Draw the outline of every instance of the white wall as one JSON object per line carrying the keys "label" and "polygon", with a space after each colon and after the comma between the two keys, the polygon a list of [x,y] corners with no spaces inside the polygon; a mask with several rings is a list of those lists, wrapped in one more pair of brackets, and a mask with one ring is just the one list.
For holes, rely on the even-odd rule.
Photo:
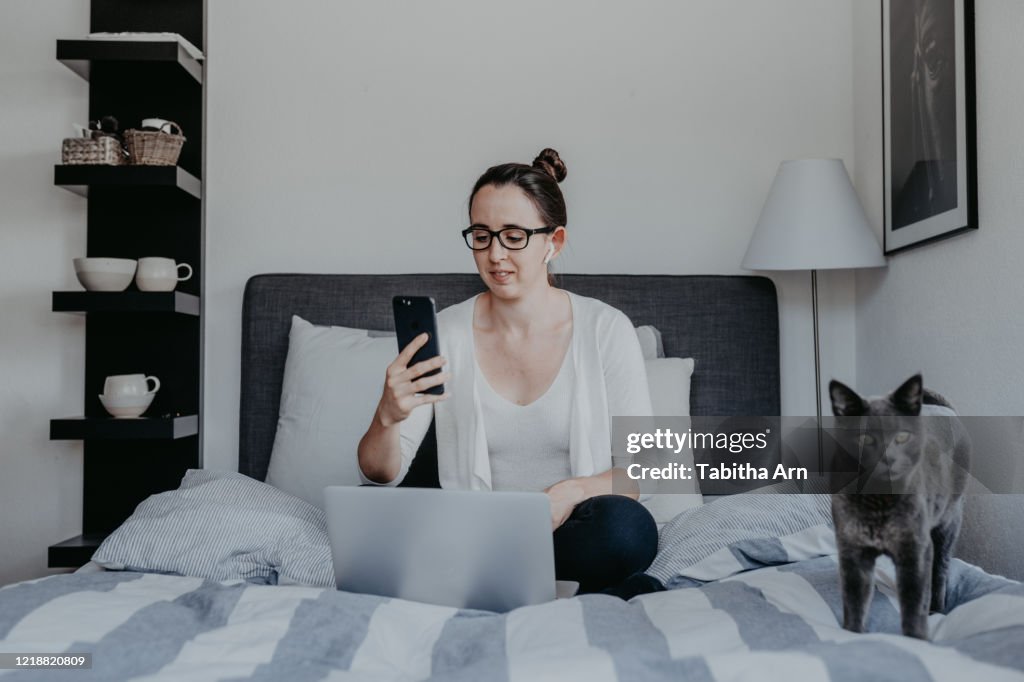
{"label": "white wall", "polygon": [[48,438],[49,418],[82,413],[84,366],[84,318],[50,312],[52,291],[78,288],[70,259],[85,253],[86,204],[83,199],[53,185],[53,165],[60,162],[60,140],[71,133],[71,122],[87,122],[87,84],[55,59],[55,39],[80,35],[88,31],[88,4],[73,0],[5,0],[0,11],[0,176],[0,585],[46,574],[46,547],[81,533],[82,449],[80,442],[51,442]]}
{"label": "white wall", "polygon": [[[566,162],[571,246],[560,263],[562,271],[601,273],[741,273],[740,260],[779,161],[804,156],[853,157],[851,0],[722,3],[711,0],[592,3],[588,1],[491,3],[456,0],[434,3],[366,2],[219,0],[208,7],[208,82],[205,466],[222,469],[236,468],[241,295],[246,278],[261,272],[472,272],[472,260],[456,234],[466,221],[465,200],[474,180],[489,164],[530,160],[545,145],[558,148]],[[784,413],[814,414],[814,399],[808,274],[775,277],[780,287]],[[852,379],[854,369],[852,276],[822,277],[824,307],[823,362],[830,373]]]}
{"label": "white wall", "polygon": [[[980,230],[895,255],[886,271],[861,271],[856,276],[856,354],[857,384],[865,393],[886,393],[915,371],[922,371],[927,385],[944,394],[965,415],[1024,416],[1024,376],[1020,355],[1024,344],[1024,281],[1021,277],[1024,240],[1021,218],[1024,213],[1024,149],[1020,112],[1024,111],[1024,83],[1019,74],[1024,59],[1024,4],[1017,0],[976,0],[976,46],[979,214]],[[880,235],[882,218],[881,44],[878,2],[854,2],[856,184]],[[1024,498],[1001,495],[969,495],[957,555],[998,574],[1021,577],[1020,529],[1024,521]],[[975,446],[974,462],[1001,458],[1008,473],[1015,471],[1017,491],[1024,474],[1020,451]]]}
{"label": "white wall", "polygon": [[[1021,131],[1024,89],[1019,67],[1024,61],[1024,4],[1017,0],[976,0],[978,170],[980,230],[890,257],[888,271],[864,271],[857,274],[857,383],[865,392],[884,393],[917,370],[923,372],[926,384],[943,393],[964,413],[978,415],[1024,415],[1024,375],[1020,356],[1024,345],[1024,280],[1021,276],[1024,251],[1024,135]],[[856,184],[880,235],[882,219],[881,64],[879,3],[854,3],[855,81]]]}

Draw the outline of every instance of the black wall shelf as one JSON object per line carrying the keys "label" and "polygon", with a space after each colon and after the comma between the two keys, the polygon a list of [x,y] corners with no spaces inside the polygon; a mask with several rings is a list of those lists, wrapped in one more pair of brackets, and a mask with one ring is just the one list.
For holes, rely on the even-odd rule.
{"label": "black wall shelf", "polygon": [[142,292],[138,291],[108,292],[82,291],[78,292],[52,292],[52,310],[56,312],[87,313],[105,312],[122,313],[174,313],[195,316],[200,315],[200,302],[197,296],[179,291],[163,292]]}
{"label": "black wall shelf", "polygon": [[[124,292],[52,291],[52,308],[55,312],[84,314],[85,345],[82,415],[49,420],[50,439],[82,441],[82,534],[48,547],[50,567],[75,567],[87,563],[107,535],[122,524],[147,497],[177,488],[187,470],[202,467],[203,317],[205,234],[203,198],[205,65],[175,40],[137,41],[81,38],[56,41],[56,59],[88,82],[88,101],[83,101],[80,121],[114,116],[121,130],[139,127],[145,118],[161,118],[178,124],[185,138],[176,166],[56,165],[54,184],[85,197],[86,256],[127,258],[162,257],[191,265],[194,274],[170,292],[141,292],[133,284]],[[89,33],[177,33],[205,53],[204,19],[206,0],[89,0]],[[144,418],[116,420],[107,413],[98,397],[107,376],[138,373],[159,377],[163,382]]]}
{"label": "black wall shelf", "polygon": [[93,186],[144,187],[158,187],[175,188],[197,199],[201,198],[202,182],[193,175],[179,166],[152,166],[69,165],[57,164],[54,170],[54,184],[77,194],[88,197],[88,187]]}
{"label": "black wall shelf", "polygon": [[48,566],[54,568],[67,568],[78,567],[88,562],[95,551],[99,548],[106,536],[102,533],[88,533],[71,538],[57,544],[48,547]]}
{"label": "black wall shelf", "polygon": [[199,84],[203,81],[202,63],[191,55],[182,45],[175,41],[140,41],[81,39],[65,39],[57,41],[57,59],[85,80],[90,80],[92,62],[136,63],[141,62],[167,63],[177,65]]}
{"label": "black wall shelf", "polygon": [[109,440],[148,439],[174,440],[198,434],[198,415],[186,415],[174,417],[147,417],[132,419],[117,419],[110,417],[70,417],[50,420],[50,440],[84,440],[88,439]]}

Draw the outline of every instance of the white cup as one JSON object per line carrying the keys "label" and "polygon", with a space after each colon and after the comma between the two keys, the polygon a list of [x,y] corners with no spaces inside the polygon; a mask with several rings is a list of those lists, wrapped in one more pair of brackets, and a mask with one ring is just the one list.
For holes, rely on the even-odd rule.
{"label": "white cup", "polygon": [[[157,377],[140,374],[129,374],[125,375],[112,375],[105,378],[103,396],[113,398],[132,396],[141,396],[156,393],[160,388],[160,382]],[[154,388],[149,391],[149,381],[154,382]]]}
{"label": "white cup", "polygon": [[159,118],[148,118],[142,120],[141,123],[142,128],[149,128],[162,131],[163,132],[170,132],[167,130],[163,130],[172,122]]}
{"label": "white cup", "polygon": [[[145,257],[138,259],[138,266],[135,278],[136,284],[140,291],[173,291],[179,281],[184,281],[190,279],[193,273],[192,267],[186,263],[176,263],[172,258],[154,257]],[[180,268],[186,268],[187,274],[179,275]]]}

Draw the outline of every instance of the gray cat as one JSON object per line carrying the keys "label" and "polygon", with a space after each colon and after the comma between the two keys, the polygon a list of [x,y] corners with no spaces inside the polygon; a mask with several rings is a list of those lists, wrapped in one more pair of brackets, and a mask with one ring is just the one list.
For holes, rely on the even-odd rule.
{"label": "gray cat", "polygon": [[858,456],[861,475],[855,486],[861,492],[835,493],[831,499],[838,551],[844,613],[844,629],[864,633],[873,590],[875,560],[880,553],[891,557],[895,565],[903,635],[927,640],[929,612],[944,612],[947,576],[952,549],[960,529],[970,453],[970,442],[965,429],[947,401],[937,394],[922,388],[922,375],[915,375],[886,397],[866,399],[836,380],[828,386],[835,416],[849,418],[837,420],[837,439],[841,444],[845,435],[847,452]]}

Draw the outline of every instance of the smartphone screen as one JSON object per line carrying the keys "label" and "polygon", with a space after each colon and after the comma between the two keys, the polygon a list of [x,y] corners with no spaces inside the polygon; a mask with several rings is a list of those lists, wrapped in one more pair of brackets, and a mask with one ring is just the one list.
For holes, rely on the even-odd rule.
{"label": "smartphone screen", "polygon": [[[393,301],[394,319],[399,351],[405,348],[415,337],[424,332],[428,333],[429,337],[426,343],[414,355],[408,366],[434,357],[440,354],[440,348],[437,331],[436,306],[433,298],[422,296],[394,296]],[[440,395],[444,393],[443,384],[427,388],[423,393]],[[438,373],[442,370],[437,367],[422,376],[430,376]]]}

